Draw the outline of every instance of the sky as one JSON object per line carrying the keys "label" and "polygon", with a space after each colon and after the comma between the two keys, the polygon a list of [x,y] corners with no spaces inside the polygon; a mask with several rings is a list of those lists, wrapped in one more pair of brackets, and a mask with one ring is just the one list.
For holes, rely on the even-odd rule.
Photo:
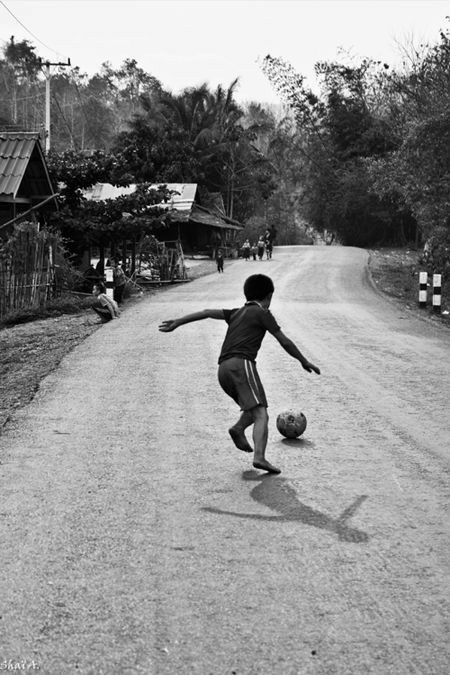
{"label": "sky", "polygon": [[4,47],[13,34],[15,41],[28,40],[36,47],[36,53],[51,62],[68,62],[92,77],[106,60],[116,69],[128,58],[135,59],[140,67],[160,80],[164,88],[176,93],[185,88],[207,82],[213,90],[219,83],[227,87],[238,76],[237,101],[244,102],[278,103],[279,98],[257,63],[267,54],[287,60],[313,90],[318,86],[313,67],[317,61],[337,60],[344,51],[346,60],[368,57],[399,67],[405,57],[405,46],[439,41],[439,29],[450,29],[450,0],[122,0],[0,0],[0,46]]}

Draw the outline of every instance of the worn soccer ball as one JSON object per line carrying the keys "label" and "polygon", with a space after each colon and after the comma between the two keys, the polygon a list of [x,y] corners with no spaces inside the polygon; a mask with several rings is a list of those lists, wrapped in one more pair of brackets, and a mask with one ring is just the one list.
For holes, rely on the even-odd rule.
{"label": "worn soccer ball", "polygon": [[305,415],[301,412],[292,410],[288,410],[280,413],[277,418],[276,423],[277,428],[280,433],[287,438],[294,439],[292,438],[297,438],[306,430],[307,422]]}

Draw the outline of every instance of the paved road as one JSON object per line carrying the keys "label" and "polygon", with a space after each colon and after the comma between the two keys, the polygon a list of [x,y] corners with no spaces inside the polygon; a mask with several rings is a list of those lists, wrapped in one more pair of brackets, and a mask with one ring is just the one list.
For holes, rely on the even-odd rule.
{"label": "paved road", "polygon": [[[449,527],[448,512],[450,333],[403,310],[376,293],[367,278],[367,252],[337,247],[276,248],[273,261],[227,263],[224,275],[211,275],[161,292],[127,311],[120,321],[104,326],[81,345],[43,383],[39,393],[2,438],[0,664],[21,662],[44,673],[139,673],[165,675],[444,674],[449,670]],[[253,471],[249,457],[233,448],[225,431],[237,413],[216,383],[216,361],[225,326],[218,320],[189,325],[167,335],[156,331],[160,320],[207,307],[232,307],[240,304],[242,284],[249,272],[270,272],[277,288],[271,308],[283,329],[323,371],[320,377],[309,375],[267,335],[258,362],[270,403],[269,458],[283,469],[279,477]],[[283,441],[274,427],[276,412],[296,404],[306,413],[309,424],[302,440]]]}

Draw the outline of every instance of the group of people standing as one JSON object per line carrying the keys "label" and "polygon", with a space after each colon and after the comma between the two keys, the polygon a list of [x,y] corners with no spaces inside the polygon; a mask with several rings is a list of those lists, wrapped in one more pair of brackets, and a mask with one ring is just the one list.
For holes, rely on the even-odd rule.
{"label": "group of people standing", "polygon": [[249,239],[246,239],[242,247],[242,252],[244,260],[250,260],[251,256],[255,260],[262,260],[265,253],[267,261],[272,258],[273,244],[273,236],[271,230],[266,230],[265,234],[260,236],[257,242],[250,243]]}
{"label": "group of people standing", "polygon": [[[258,259],[263,261],[264,253],[269,261],[272,257],[274,234],[270,229],[267,229],[264,235],[261,235],[257,241],[251,244],[249,239],[246,239],[241,248],[242,257],[246,260],[250,260],[251,256],[255,261]],[[224,268],[224,251],[219,247],[214,255],[218,272],[223,274]]]}

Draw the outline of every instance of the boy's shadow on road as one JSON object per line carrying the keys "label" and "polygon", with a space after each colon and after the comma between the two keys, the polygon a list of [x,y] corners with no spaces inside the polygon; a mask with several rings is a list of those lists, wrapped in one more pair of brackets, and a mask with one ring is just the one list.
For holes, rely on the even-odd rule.
{"label": "boy's shadow on road", "polygon": [[257,502],[281,514],[273,516],[267,516],[260,514],[242,513],[224,510],[212,507],[203,507],[202,510],[218,514],[230,515],[240,518],[245,518],[258,520],[286,522],[291,521],[298,521],[307,525],[330,531],[338,535],[339,540],[355,543],[363,543],[368,541],[369,537],[365,532],[348,526],[347,522],[355,513],[361,504],[367,499],[367,495],[362,495],[353,501],[337,518],[333,518],[300,502],[294,489],[285,478],[268,474],[259,474],[253,470],[243,471],[242,480],[258,482],[258,485],[251,490],[250,495]]}

